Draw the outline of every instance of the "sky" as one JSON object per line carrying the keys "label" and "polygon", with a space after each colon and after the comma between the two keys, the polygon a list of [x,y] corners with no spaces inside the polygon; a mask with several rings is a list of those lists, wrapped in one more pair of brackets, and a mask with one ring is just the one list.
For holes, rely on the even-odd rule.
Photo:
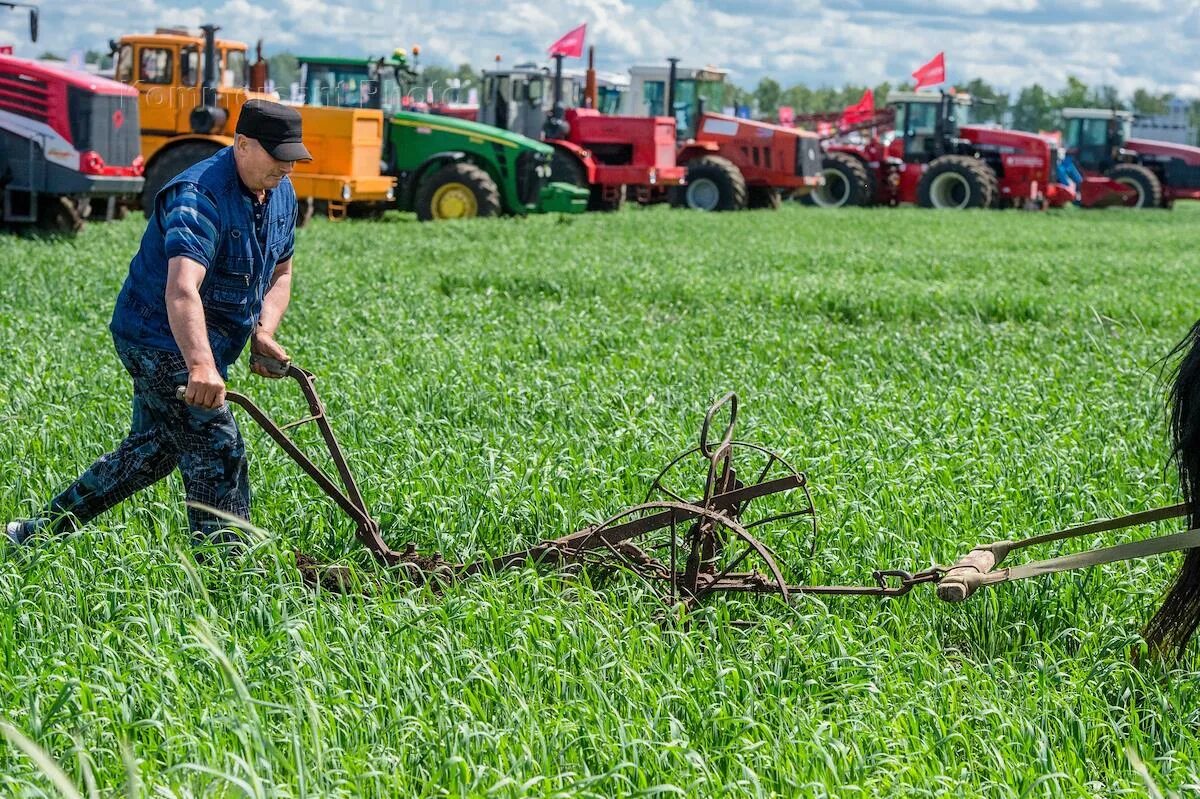
{"label": "sky", "polygon": [[587,44],[596,46],[598,68],[622,71],[634,64],[658,64],[674,54],[688,66],[716,65],[730,70],[733,82],[751,89],[764,74],[788,85],[830,86],[898,83],[939,51],[945,51],[950,82],[979,77],[1010,91],[1035,82],[1058,89],[1071,74],[1091,85],[1111,84],[1127,95],[1139,87],[1200,99],[1200,0],[842,0],[749,0],[740,3],[715,0],[580,0],[481,2],[457,0],[363,0],[333,4],[323,0],[212,0],[204,5],[186,0],[41,0],[41,34],[37,45],[29,43],[25,12],[0,10],[0,43],[14,43],[18,55],[107,49],[107,41],[124,33],[149,32],[157,25],[221,24],[221,35],[251,43],[262,37],[267,56],[284,50],[311,55],[376,56],[419,43],[425,64],[490,66],[497,54],[508,64],[541,59],[550,43],[581,22],[588,25]]}

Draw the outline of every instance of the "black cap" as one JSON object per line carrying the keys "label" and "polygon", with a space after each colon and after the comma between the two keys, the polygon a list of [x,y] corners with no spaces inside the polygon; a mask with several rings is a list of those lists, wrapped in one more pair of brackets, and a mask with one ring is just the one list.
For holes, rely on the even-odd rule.
{"label": "black cap", "polygon": [[293,108],[265,100],[255,99],[246,102],[242,107],[236,127],[236,133],[255,139],[277,160],[287,161],[312,160],[312,156],[302,142],[302,123],[300,114]]}

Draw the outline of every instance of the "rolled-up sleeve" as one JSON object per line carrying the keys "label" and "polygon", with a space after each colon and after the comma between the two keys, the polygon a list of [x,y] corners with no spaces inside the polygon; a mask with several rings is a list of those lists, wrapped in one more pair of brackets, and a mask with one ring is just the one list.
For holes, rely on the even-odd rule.
{"label": "rolled-up sleeve", "polygon": [[165,253],[168,259],[180,256],[186,257],[201,264],[207,269],[215,262],[219,233],[219,215],[215,204],[210,197],[193,185],[183,183],[171,188],[169,194],[162,200],[158,213],[162,214],[165,245]]}

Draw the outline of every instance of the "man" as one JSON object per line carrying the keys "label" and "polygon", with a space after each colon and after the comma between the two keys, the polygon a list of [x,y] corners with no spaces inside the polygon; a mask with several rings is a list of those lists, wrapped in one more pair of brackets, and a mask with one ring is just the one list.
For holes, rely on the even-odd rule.
{"label": "man", "polygon": [[[250,500],[244,443],[225,399],[227,371],[250,340],[252,355],[284,362],[289,358],[274,336],[290,300],[296,205],[295,193],[288,176],[297,160],[312,160],[301,139],[301,118],[293,108],[255,99],[243,105],[233,144],[171,179],[155,198],[155,208],[117,300],[110,327],[119,358],[134,381],[131,433],[115,451],[103,456],[46,506],[45,517],[8,523],[5,534],[13,544],[23,544],[39,532],[67,533],[180,467],[188,498],[248,520]],[[236,543],[236,533],[217,534],[226,526],[212,514],[188,508],[189,524],[198,542]],[[263,377],[277,377],[252,358],[251,370]],[[179,386],[187,386],[182,401],[175,396]]]}

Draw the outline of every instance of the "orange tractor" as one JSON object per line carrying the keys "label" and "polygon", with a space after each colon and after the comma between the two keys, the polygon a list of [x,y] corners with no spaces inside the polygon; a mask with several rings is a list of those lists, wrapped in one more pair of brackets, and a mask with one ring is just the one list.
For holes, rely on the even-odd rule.
{"label": "orange tractor", "polygon": [[[261,91],[266,83],[266,62],[249,65],[245,43],[215,38],[216,26],[204,25],[202,36],[180,29],[160,29],[153,34],[126,35],[111,45],[115,54],[115,79],[138,88],[142,154],[145,160],[145,184],[141,205],[150,216],[155,195],[170,178],[231,143],[242,104],[251,99],[278,99]],[[319,207],[332,219],[360,213],[379,214],[393,202],[395,179],[381,174],[380,164],[383,136],[383,113],[377,109],[309,107],[297,107],[303,119],[304,140],[314,160],[298,163],[291,177],[304,221]]]}

